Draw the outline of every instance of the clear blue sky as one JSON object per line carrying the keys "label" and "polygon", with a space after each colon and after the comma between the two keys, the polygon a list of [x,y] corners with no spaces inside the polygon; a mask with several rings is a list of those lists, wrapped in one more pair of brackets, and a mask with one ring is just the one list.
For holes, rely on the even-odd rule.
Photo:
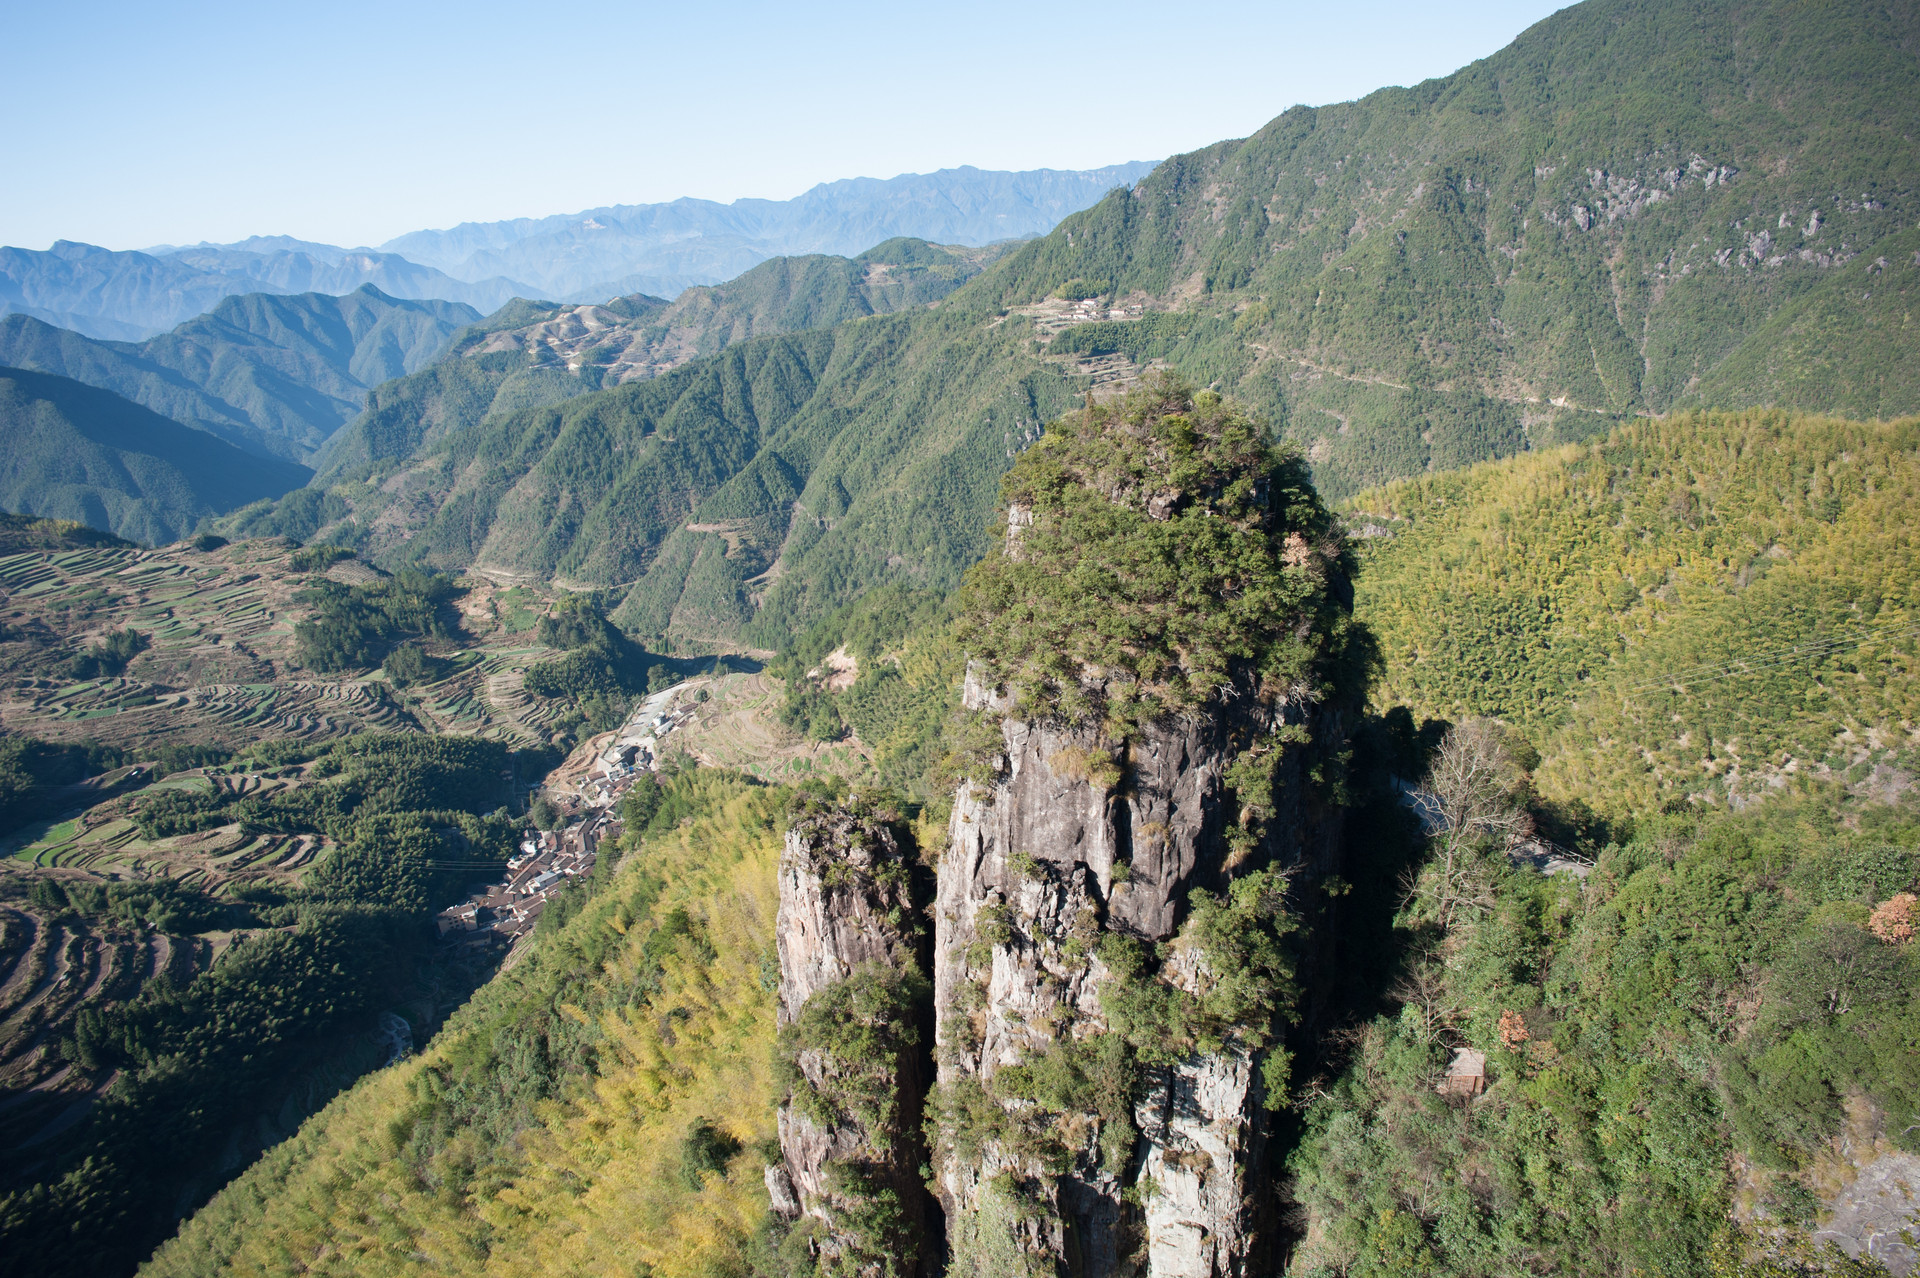
{"label": "clear blue sky", "polygon": [[1170,154],[1249,133],[1293,103],[1325,104],[1446,73],[1494,51],[1559,6],[1551,0],[1350,0],[1346,3],[1161,2],[916,4],[624,3],[203,3],[0,0],[0,45],[9,67],[0,94],[0,243],[40,249],[59,237],[125,248],[280,233],[345,245],[374,244],[411,229],[688,196],[789,198],[819,181],[973,165],[985,168],[1081,168]]}

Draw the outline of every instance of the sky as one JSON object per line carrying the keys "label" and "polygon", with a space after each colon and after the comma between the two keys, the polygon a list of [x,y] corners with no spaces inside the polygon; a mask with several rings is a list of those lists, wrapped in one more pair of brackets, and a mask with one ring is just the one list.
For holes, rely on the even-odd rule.
{"label": "sky", "polygon": [[1547,0],[1351,0],[1344,4],[1105,0],[1101,3],[618,3],[565,6],[518,3],[203,3],[0,0],[0,41],[9,69],[0,93],[0,244],[40,249],[61,238],[126,249],[277,234],[350,246],[378,244],[410,230],[683,197],[789,199],[821,181],[958,167],[1076,169],[1161,157],[1250,133],[1294,103],[1321,105],[1444,74],[1494,51],[1561,5]]}

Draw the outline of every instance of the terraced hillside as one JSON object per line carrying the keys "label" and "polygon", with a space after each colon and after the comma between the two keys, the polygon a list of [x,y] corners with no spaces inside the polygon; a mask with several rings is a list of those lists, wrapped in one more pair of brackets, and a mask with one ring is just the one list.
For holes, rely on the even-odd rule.
{"label": "terraced hillside", "polygon": [[[529,665],[549,654],[530,634],[532,620],[547,607],[547,594],[524,587],[502,591],[483,579],[472,579],[458,601],[460,632],[439,648],[446,661],[432,681],[400,690],[376,671],[318,672],[299,663],[295,627],[312,612],[297,597],[323,580],[349,585],[380,580],[372,570],[351,561],[304,573],[293,566],[298,547],[276,538],[197,551],[186,543],[155,549],[92,547],[0,555],[0,729],[49,741],[93,740],[141,753],[175,742],[232,749],[268,738],[324,739],[364,730],[467,732],[525,743],[549,740],[557,708],[519,690],[519,677]],[[76,654],[101,637],[120,630],[135,630],[148,644],[120,673],[77,679],[67,673]]]}
{"label": "terraced hillside", "polygon": [[428,918],[472,876],[500,870],[520,826],[508,814],[519,756],[497,744],[453,736],[362,734],[331,742],[263,741],[250,754],[148,783],[159,767],[124,768],[54,799],[103,799],[73,816],[19,830],[0,865],[0,1149],[0,1225],[13,1261],[37,1273],[128,1272],[186,1211],[361,1074],[406,1052],[490,974],[498,954],[466,946],[434,946]]}
{"label": "terraced hillside", "polygon": [[[54,912],[21,895],[0,897],[0,1097],[0,1145],[29,1160],[85,1114],[95,1094],[95,1080],[83,1076],[58,1048],[81,1011],[136,997],[150,983],[163,977],[182,984],[206,968],[231,936],[179,937],[151,927],[79,918],[66,911]],[[0,877],[0,892],[21,887],[19,875]]]}
{"label": "terraced hillside", "polygon": [[[545,586],[385,575],[332,549],[272,540],[145,550],[42,524],[24,528],[0,563],[0,723],[9,818],[0,841],[0,1235],[38,1273],[128,1271],[192,1207],[355,1079],[425,1039],[495,968],[499,946],[433,942],[432,912],[501,874],[526,818],[528,791],[585,732],[574,696],[529,691],[527,671],[563,657],[556,619],[584,614]],[[856,740],[816,741],[779,726],[780,686],[755,672],[703,680],[674,752],[788,778],[860,770],[866,753]],[[29,782],[35,751],[106,762],[83,777]],[[673,682],[713,660],[658,657],[646,677]],[[431,604],[435,613],[397,631],[377,631],[381,613]],[[374,665],[397,648],[414,656]],[[591,760],[596,737],[573,752]]]}

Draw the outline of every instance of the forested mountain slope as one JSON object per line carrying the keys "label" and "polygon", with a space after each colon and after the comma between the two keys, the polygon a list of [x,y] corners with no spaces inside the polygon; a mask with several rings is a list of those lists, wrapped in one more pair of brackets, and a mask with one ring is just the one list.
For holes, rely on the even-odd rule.
{"label": "forested mountain slope", "polygon": [[148,544],[168,543],[189,533],[202,518],[300,487],[312,473],[295,463],[249,455],[205,432],[193,430],[109,392],[64,377],[0,367],[0,507],[12,512],[74,521]]}
{"label": "forested mountain slope", "polygon": [[[616,619],[636,633],[712,642],[738,636],[757,614],[753,595],[764,590],[774,615],[787,618],[825,610],[902,569],[949,583],[982,551],[998,472],[1019,441],[1071,405],[1071,387],[1028,349],[1026,333],[1011,326],[982,333],[974,316],[942,309],[746,343],[659,377],[553,405],[519,410],[428,440],[414,458],[331,488],[333,524],[306,528],[360,545],[383,562],[471,566],[485,572],[629,587]],[[242,513],[232,523],[241,532],[309,509],[305,495],[267,514]],[[476,405],[492,389],[454,360],[429,371],[453,373]]]}
{"label": "forested mountain slope", "polygon": [[1909,514],[1920,499],[1920,418],[1879,425],[1752,410],[1744,414],[1688,413],[1622,427],[1598,440],[1364,492],[1349,517],[1366,539],[1356,611],[1378,638],[1386,668],[1375,699],[1441,718],[1493,715],[1524,730],[1544,757],[1536,773],[1543,793],[1623,818],[1676,803],[1752,804],[1796,776],[1831,775],[1864,794],[1898,792],[1912,764],[1920,573]]}
{"label": "forested mountain slope", "polygon": [[[407,456],[416,447],[500,413],[546,404],[656,375],[753,337],[830,327],[848,320],[920,307],[949,294],[1004,251],[1003,247],[976,249],[942,247],[903,237],[880,244],[852,259],[822,255],[771,259],[724,284],[687,289],[671,302],[639,293],[594,305],[564,306],[519,300],[457,337],[444,360],[395,386],[380,388],[367,413],[328,448],[320,469],[320,484],[352,474],[366,463]],[[466,357],[474,367],[450,367],[452,356]]]}
{"label": "forested mountain slope", "polygon": [[[1877,416],[1916,408],[1905,317],[1920,271],[1910,192],[1919,173],[1914,10],[1860,3],[1817,15],[1794,5],[1711,6],[1591,0],[1533,27],[1511,47],[1448,78],[1334,107],[1288,112],[1252,138],[1180,157],[992,265],[928,312],[859,321],[826,337],[836,357],[809,365],[813,390],[783,389],[797,440],[729,435],[735,461],[677,492],[672,537],[613,540],[595,509],[638,462],[630,441],[499,416],[485,444],[434,441],[475,418],[434,389],[366,417],[358,461],[419,447],[403,490],[383,463],[380,490],[338,493],[363,511],[331,533],[383,554],[635,588],[621,622],[690,639],[748,635],[769,646],[865,587],[902,577],[942,589],[983,551],[994,478],[1041,423],[1092,388],[1124,387],[1144,365],[1160,361],[1249,402],[1307,450],[1320,488],[1336,499],[1375,483],[1593,435],[1632,414],[1694,404],[1773,404]],[[514,365],[449,373],[476,412]],[[722,422],[747,402],[696,394],[676,409],[685,421]],[[600,422],[623,399],[569,407]],[[690,575],[699,605],[677,615]],[[775,359],[752,343],[727,358]],[[729,377],[717,366],[697,375],[716,388]]]}
{"label": "forested mountain slope", "polygon": [[305,463],[325,440],[363,409],[369,388],[418,370],[440,355],[454,335],[480,318],[478,312],[458,302],[396,300],[367,284],[343,297],[318,292],[289,296],[260,293],[231,297],[166,333],[136,344],[96,340],[19,313],[0,317],[0,364],[68,377],[113,392],[182,423],[211,432],[248,451]]}
{"label": "forested mountain slope", "polygon": [[1909,352],[1920,235],[1920,12],[1912,4],[1654,3],[1590,0],[1536,24],[1507,48],[1448,77],[1326,108],[1293,108],[1252,137],[1168,160],[1134,190],[1071,218],[992,277],[1002,304],[1030,303],[1067,278],[1190,312],[1184,324],[1156,318],[1100,336],[1118,348],[1163,357],[1260,405],[1313,452],[1321,485],[1333,497],[1370,483],[1590,433],[1611,415],[1665,411],[1678,405],[1770,405],[1882,418],[1920,409]]}

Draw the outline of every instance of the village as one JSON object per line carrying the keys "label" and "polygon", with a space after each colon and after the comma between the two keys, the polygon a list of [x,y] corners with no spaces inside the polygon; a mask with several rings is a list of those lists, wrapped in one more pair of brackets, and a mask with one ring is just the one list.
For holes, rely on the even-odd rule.
{"label": "village", "polygon": [[551,895],[593,871],[600,845],[617,846],[623,827],[616,806],[639,774],[658,770],[663,738],[692,719],[705,693],[696,680],[678,684],[644,698],[619,730],[580,761],[561,766],[547,785],[530,790],[529,801],[544,796],[564,820],[556,829],[530,830],[507,865],[507,877],[498,882],[472,886],[466,899],[440,912],[435,919],[439,934],[445,943],[477,949],[513,944],[533,930]]}

